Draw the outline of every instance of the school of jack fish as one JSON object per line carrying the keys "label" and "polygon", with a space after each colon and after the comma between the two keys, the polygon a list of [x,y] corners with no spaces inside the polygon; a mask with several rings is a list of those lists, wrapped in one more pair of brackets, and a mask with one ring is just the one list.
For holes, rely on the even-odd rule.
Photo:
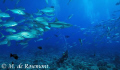
{"label": "school of jack fish", "polygon": [[[51,29],[52,28],[67,28],[72,26],[74,26],[70,24],[65,22],[60,21],[56,18],[54,17],[55,13],[54,14],[55,10],[54,6],[50,6],[52,7],[46,7],[40,10],[38,10],[38,12],[31,14],[25,12],[25,8],[21,8],[7,9],[4,13],[1,9],[0,12],[0,40],[1,38],[0,45],[8,44],[6,45],[10,46],[11,45],[11,41],[14,40],[18,42],[16,43],[27,46],[28,41],[33,38],[38,38],[38,36],[43,35],[43,33]],[[120,16],[119,16],[112,19],[107,20],[96,23],[94,23],[94,26],[89,28],[83,28],[79,27],[81,32],[83,31],[83,33],[86,37],[90,34],[95,37],[94,38],[93,40],[95,43],[107,41],[107,43],[111,43],[114,42],[119,43],[120,35]],[[9,13],[5,13],[8,11],[9,11],[13,13],[14,14],[20,15],[25,17],[25,18],[18,21],[14,21],[14,19]],[[78,40],[80,42],[81,46],[85,44],[91,44],[91,42],[86,42],[86,38],[81,39],[80,37]],[[71,19],[73,15],[72,13],[69,17],[68,15],[68,19]],[[3,31],[4,31],[10,34],[8,35],[4,35]],[[43,38],[41,38],[36,41],[40,41],[44,39]],[[114,5],[120,5],[120,2],[119,2]],[[120,10],[116,10],[118,11],[114,11],[114,13],[119,12]],[[76,42],[72,43],[76,46],[77,45]],[[17,4],[21,1],[19,0],[18,0],[16,4]],[[48,4],[48,0],[45,0],[47,4]],[[73,0],[69,0],[68,5],[71,1]],[[2,20],[6,18],[8,19],[6,20]],[[54,35],[57,37],[58,37],[58,35]],[[2,2],[5,3],[5,0]],[[55,21],[52,20],[55,18]],[[67,45],[71,47],[73,46]]]}
{"label": "school of jack fish", "polygon": [[[0,40],[0,45],[5,45],[6,43],[9,47],[11,45],[11,41],[13,40],[19,42],[19,44],[24,45],[26,45],[29,40],[33,38],[35,38],[41,35],[43,35],[43,33],[51,29],[52,28],[67,28],[73,26],[70,24],[65,22],[59,21],[56,17],[55,21],[53,21],[55,13],[54,14],[55,10],[54,6],[50,6],[52,7],[46,7],[40,10],[39,9],[37,13],[30,14],[24,11],[27,9],[23,8],[20,8],[8,9],[5,11],[0,10],[0,36],[1,42]],[[14,14],[25,17],[24,19],[20,19],[20,21],[14,21],[14,18],[8,13],[6,12],[12,12]],[[8,33],[8,35],[4,35],[4,31],[6,33]],[[3,2],[4,4],[6,0],[3,0]],[[18,4],[20,0],[18,0],[17,3]],[[45,1],[49,2],[47,0]],[[8,20],[3,20],[6,19]]]}

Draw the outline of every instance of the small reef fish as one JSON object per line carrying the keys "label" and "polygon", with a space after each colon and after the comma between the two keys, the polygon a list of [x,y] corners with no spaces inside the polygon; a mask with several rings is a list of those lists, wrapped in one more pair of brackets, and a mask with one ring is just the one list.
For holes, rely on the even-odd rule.
{"label": "small reef fish", "polygon": [[18,59],[18,55],[16,54],[10,54],[10,57],[12,57],[17,60]]}

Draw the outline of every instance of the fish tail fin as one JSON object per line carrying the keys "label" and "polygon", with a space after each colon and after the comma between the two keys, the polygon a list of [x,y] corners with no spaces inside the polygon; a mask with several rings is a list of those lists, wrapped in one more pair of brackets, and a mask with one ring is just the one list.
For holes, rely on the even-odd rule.
{"label": "fish tail fin", "polygon": [[37,9],[38,10],[38,14],[41,10]]}
{"label": "fish tail fin", "polygon": [[7,6],[5,12],[10,10]]}
{"label": "fish tail fin", "polygon": [[46,13],[42,12],[42,15]]}
{"label": "fish tail fin", "polygon": [[0,38],[1,40],[4,36],[0,31],[1,36]]}
{"label": "fish tail fin", "polygon": [[39,11],[36,13],[40,13],[41,12],[42,14],[42,15],[46,13],[42,12],[41,11],[40,9],[36,9]]}

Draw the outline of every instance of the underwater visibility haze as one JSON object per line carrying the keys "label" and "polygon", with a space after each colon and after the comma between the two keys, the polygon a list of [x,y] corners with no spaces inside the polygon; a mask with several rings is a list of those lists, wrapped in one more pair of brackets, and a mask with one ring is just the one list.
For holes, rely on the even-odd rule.
{"label": "underwater visibility haze", "polygon": [[10,70],[12,69],[17,70],[21,69],[22,70],[120,70],[120,0],[0,0],[0,70]]}

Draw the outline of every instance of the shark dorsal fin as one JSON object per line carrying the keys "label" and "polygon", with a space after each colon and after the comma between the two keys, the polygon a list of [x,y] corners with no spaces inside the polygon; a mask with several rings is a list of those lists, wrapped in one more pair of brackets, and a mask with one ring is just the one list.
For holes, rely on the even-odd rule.
{"label": "shark dorsal fin", "polygon": [[55,22],[59,21],[56,17],[55,19],[54,23]]}

